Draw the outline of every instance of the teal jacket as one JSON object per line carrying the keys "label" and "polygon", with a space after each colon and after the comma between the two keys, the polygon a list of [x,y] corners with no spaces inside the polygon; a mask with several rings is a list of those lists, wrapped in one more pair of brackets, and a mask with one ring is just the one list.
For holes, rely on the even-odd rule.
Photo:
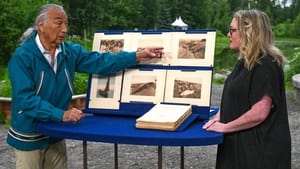
{"label": "teal jacket", "polygon": [[61,43],[62,51],[57,57],[57,72],[55,73],[37,46],[35,40],[35,36],[33,36],[16,49],[9,62],[8,69],[12,87],[12,103],[11,126],[8,132],[7,143],[19,150],[32,150],[45,148],[49,145],[61,140],[61,139],[44,136],[36,132],[36,126],[38,121],[51,121],[60,122],[64,113],[68,108],[73,94],[73,85],[75,72],[79,72],[105,74],[110,74],[118,72],[127,67],[132,66],[137,64],[135,52],[126,52],[122,51],[117,54],[109,53],[89,52],[80,45],[67,42]]}

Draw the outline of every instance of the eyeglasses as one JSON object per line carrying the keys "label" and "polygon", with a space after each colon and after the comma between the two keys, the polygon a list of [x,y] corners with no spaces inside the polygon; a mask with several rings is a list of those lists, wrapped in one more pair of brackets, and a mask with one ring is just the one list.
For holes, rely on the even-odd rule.
{"label": "eyeglasses", "polygon": [[229,28],[229,33],[231,37],[233,33],[237,31],[237,29],[231,28]]}

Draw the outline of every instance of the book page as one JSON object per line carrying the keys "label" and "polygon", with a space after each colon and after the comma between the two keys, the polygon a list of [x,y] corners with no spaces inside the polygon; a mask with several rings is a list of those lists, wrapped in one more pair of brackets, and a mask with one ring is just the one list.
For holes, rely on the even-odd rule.
{"label": "book page", "polygon": [[168,123],[173,123],[180,119],[184,114],[192,110],[190,105],[180,105],[162,104],[157,104],[150,110],[142,116],[141,117],[137,119],[137,122],[141,121],[148,122]]}

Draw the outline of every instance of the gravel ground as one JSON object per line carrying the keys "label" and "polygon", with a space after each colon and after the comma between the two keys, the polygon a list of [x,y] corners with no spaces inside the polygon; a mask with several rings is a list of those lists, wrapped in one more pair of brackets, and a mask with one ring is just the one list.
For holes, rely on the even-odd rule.
{"label": "gravel ground", "polygon": [[[120,144],[118,147],[118,165],[119,169],[157,169],[157,146],[126,145]],[[292,169],[300,169],[300,110],[299,101],[295,101],[294,91],[287,91],[287,101],[288,105],[290,126],[292,139]],[[213,169],[215,164],[216,152],[216,145],[211,146],[193,147],[185,147],[185,159],[184,163],[186,169]],[[92,142],[88,142],[88,169],[114,169],[114,144]],[[6,138],[7,128],[0,124],[0,169],[11,169],[15,168],[14,163],[15,158],[12,148],[6,144]],[[69,169],[81,169],[83,165],[82,141],[71,140],[67,140],[68,152],[68,161]],[[180,169],[180,147],[163,147],[163,169]],[[222,92],[222,85],[212,85],[212,107],[219,107],[220,100]]]}

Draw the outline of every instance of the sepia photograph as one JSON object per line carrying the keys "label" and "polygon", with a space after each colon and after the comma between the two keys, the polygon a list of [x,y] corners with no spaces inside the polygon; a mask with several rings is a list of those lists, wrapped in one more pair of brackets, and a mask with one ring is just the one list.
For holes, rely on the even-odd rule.
{"label": "sepia photograph", "polygon": [[96,79],[98,79],[96,94],[96,97],[99,98],[113,98],[114,90],[114,86],[115,78],[114,76],[110,76],[96,75],[97,76]]}
{"label": "sepia photograph", "polygon": [[108,52],[117,53],[121,51],[121,50],[134,51],[136,50],[136,47],[133,47],[132,43],[132,39],[134,39],[133,34],[129,34],[125,33],[121,34],[111,34],[99,33],[95,33],[93,44],[93,51],[104,52]]}
{"label": "sepia photograph", "polygon": [[165,78],[166,70],[154,70],[148,71],[132,69],[127,69],[124,74],[123,87],[122,97],[121,101],[124,102],[128,102],[132,101],[139,102],[149,102],[158,103],[163,100],[164,87],[165,83]]}
{"label": "sepia photograph", "polygon": [[157,77],[156,76],[152,76],[144,77],[141,75],[134,75],[133,77],[132,75],[132,80],[130,86],[130,95],[148,96],[155,96],[156,90]]}
{"label": "sepia photograph", "polygon": [[124,40],[122,39],[115,39],[113,40],[101,40],[100,42],[100,46],[99,50],[100,52],[104,52],[119,53],[122,49],[123,51],[124,44]]}
{"label": "sepia photograph", "polygon": [[189,98],[200,99],[201,97],[201,82],[195,82],[191,79],[182,78],[179,77],[174,79],[174,84],[173,97],[176,98]]}
{"label": "sepia photograph", "polygon": [[167,70],[167,75],[165,93],[165,98],[164,102],[175,103],[185,103],[200,106],[209,106],[210,104],[210,95],[212,75],[212,71],[210,70],[187,71],[175,70]]}
{"label": "sepia photograph", "polygon": [[163,33],[159,34],[137,34],[136,37],[136,46],[137,51],[142,49],[146,47],[163,47],[164,52],[161,58],[155,59],[153,59],[147,63],[152,64],[158,64],[169,65],[168,60],[171,56],[170,55],[171,50],[172,52],[172,48],[171,37],[172,37],[170,33]]}
{"label": "sepia photograph", "polygon": [[107,76],[95,74],[92,75],[91,83],[90,84],[89,97],[88,108],[103,109],[103,108],[108,109],[119,109],[119,103],[121,95],[121,91],[122,73],[121,73],[111,76]]}
{"label": "sepia photograph", "polygon": [[205,57],[205,45],[206,39],[196,40],[188,39],[186,40],[180,40],[179,43],[178,54],[178,58],[187,59],[204,59]]}

